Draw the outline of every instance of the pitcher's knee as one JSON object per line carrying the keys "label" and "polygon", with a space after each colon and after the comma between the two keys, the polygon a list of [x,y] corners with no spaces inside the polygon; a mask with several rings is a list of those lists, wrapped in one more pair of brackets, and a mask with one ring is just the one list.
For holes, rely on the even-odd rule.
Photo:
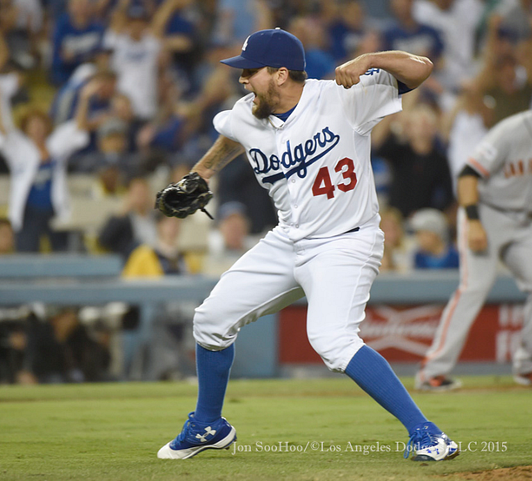
{"label": "pitcher's knee", "polygon": [[206,349],[215,351],[225,349],[235,342],[239,330],[235,323],[229,321],[227,317],[224,318],[223,314],[217,315],[211,312],[203,306],[197,307],[193,322],[193,332],[194,338],[198,344]]}
{"label": "pitcher's knee", "polygon": [[350,361],[353,357],[364,344],[363,340],[357,335],[344,337],[316,335],[309,333],[308,336],[310,344],[313,348],[320,356],[329,370],[336,372],[344,372]]}

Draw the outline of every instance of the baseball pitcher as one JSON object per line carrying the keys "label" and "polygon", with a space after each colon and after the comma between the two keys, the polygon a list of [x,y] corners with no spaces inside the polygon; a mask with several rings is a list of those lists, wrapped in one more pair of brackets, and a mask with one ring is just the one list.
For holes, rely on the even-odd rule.
{"label": "baseball pitcher", "polygon": [[206,181],[239,154],[245,152],[260,185],[269,191],[279,212],[279,225],[224,274],[208,298],[196,311],[194,322],[199,390],[196,410],[190,414],[180,435],[159,450],[158,458],[183,459],[191,457],[208,448],[227,448],[236,438],[235,428],[220,416],[234,354],[234,344],[240,328],[264,315],[276,312],[306,294],[308,302],[307,332],[310,342],[330,370],[346,374],[404,425],[410,437],[408,453],[413,448],[415,460],[444,460],[458,455],[458,447],[434,424],[428,421],[415,404],[384,358],[366,345],[358,335],[372,283],[378,272],[383,251],[383,234],[379,227],[378,205],[370,162],[370,132],[380,119],[401,110],[401,94],[420,85],[433,70],[429,59],[398,51],[363,55],[338,67],[335,81],[306,80],[304,51],[301,42],[293,35],[280,29],[257,31],[245,41],[240,55],[221,62],[242,70],[240,82],[250,93],[235,103],[232,110],[221,112],[213,119],[220,136],[213,146],[182,181],[163,189],[158,197],[157,206],[168,215],[185,215],[205,207],[210,195]]}

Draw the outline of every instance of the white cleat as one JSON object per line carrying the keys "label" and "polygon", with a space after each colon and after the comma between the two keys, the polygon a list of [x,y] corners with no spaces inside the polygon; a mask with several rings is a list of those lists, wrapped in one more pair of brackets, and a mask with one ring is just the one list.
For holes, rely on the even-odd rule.
{"label": "white cleat", "polygon": [[411,451],[414,451],[413,461],[436,461],[449,460],[459,455],[459,449],[457,444],[449,438],[446,434],[442,432],[432,423],[425,423],[425,425],[418,427],[411,435],[404,454],[407,459]]}
{"label": "white cleat", "polygon": [[443,432],[442,435],[434,438],[434,444],[429,446],[423,447],[419,449],[415,449],[415,454],[412,459],[415,461],[436,461],[449,460],[459,455],[458,445],[447,437]]}
{"label": "white cleat", "polygon": [[223,418],[211,423],[200,423],[194,419],[194,413],[190,413],[181,433],[172,441],[163,446],[158,452],[157,457],[160,459],[187,459],[194,456],[207,449],[228,449],[231,444],[236,440],[236,429]]}

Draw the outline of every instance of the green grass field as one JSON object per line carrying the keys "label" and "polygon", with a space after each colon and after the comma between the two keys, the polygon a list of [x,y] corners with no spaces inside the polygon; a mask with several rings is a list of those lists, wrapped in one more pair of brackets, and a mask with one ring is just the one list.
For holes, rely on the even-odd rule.
{"label": "green grass field", "polygon": [[[425,413],[455,440],[462,443],[462,454],[455,460],[437,463],[417,463],[403,459],[402,446],[407,440],[403,427],[346,378],[309,380],[232,381],[229,388],[223,415],[238,429],[237,447],[221,451],[207,451],[189,461],[156,460],[156,451],[179,432],[188,412],[195,407],[196,387],[186,383],[149,383],[94,385],[23,386],[0,386],[0,480],[7,480],[207,480],[333,480],[340,479],[390,480],[461,479],[504,480],[532,479],[532,467],[498,469],[532,465],[532,390],[515,386],[509,377],[462,378],[467,389],[452,394],[415,393],[414,398]],[[409,389],[413,384],[412,379],[403,379]]]}

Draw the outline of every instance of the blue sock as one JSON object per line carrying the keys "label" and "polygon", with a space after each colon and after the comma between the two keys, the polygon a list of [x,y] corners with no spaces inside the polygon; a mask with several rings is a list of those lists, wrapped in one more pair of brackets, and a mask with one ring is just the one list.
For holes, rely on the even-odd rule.
{"label": "blue sock", "polygon": [[397,377],[384,357],[365,344],[353,357],[344,372],[384,408],[396,417],[406,428],[410,435],[418,425],[428,422],[400,381]]}
{"label": "blue sock", "polygon": [[198,382],[199,384],[197,404],[194,417],[199,421],[204,422],[210,422],[218,420],[221,416],[224,399],[235,351],[234,344],[223,350],[217,351],[210,351],[196,344],[196,359]]}

